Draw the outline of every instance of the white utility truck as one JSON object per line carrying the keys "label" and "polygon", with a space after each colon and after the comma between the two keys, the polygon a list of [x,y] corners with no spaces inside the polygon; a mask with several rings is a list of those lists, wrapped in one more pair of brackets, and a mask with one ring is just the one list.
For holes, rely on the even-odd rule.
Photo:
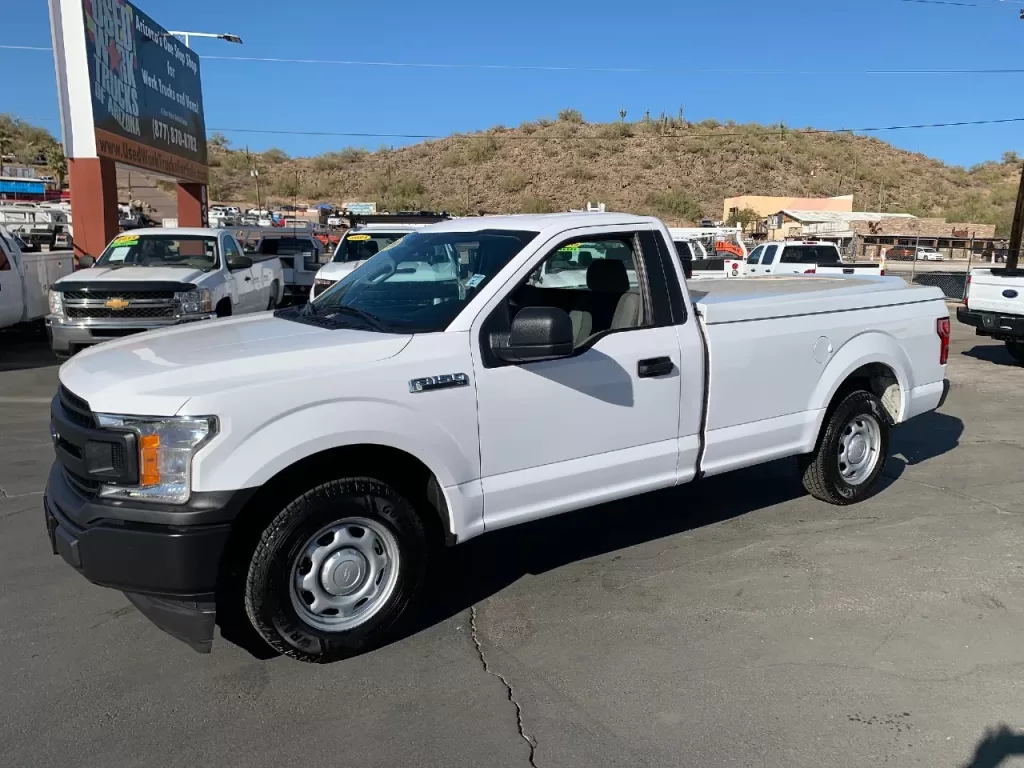
{"label": "white utility truck", "polygon": [[977,268],[972,270],[968,278],[967,293],[963,305],[957,308],[957,318],[960,322],[975,328],[977,335],[989,337],[1005,342],[1006,348],[1016,361],[1024,364],[1024,270]]}
{"label": "white utility truck", "polygon": [[856,263],[844,262],[835,243],[824,241],[779,241],[765,243],[755,248],[747,258],[742,276],[773,276],[803,274],[842,275],[856,275],[861,276],[884,275],[884,271],[881,263],[873,262]]}
{"label": "white utility truck", "polygon": [[115,237],[94,264],[92,257],[80,257],[79,271],[54,283],[50,290],[47,330],[54,353],[66,357],[95,344],[149,330],[219,317],[260,312],[276,308],[283,297],[283,272],[279,259],[255,260],[245,255],[233,234],[223,229],[193,228],[155,228],[134,230]]}
{"label": "white utility truck", "polygon": [[[949,315],[939,288],[909,286],[899,278],[795,278],[774,281],[706,280],[687,285],[668,230],[657,219],[609,213],[459,218],[409,233],[308,304],[254,317],[233,318],[124,339],[84,352],[62,366],[51,416],[56,455],[43,500],[53,551],[94,583],[122,590],[152,621],[199,650],[210,650],[217,613],[223,626],[242,619],[280,653],[314,663],[354,655],[388,640],[421,590],[431,547],[458,544],[486,532],[784,457],[796,457],[808,492],[831,505],[854,504],[875,492],[890,448],[890,428],[941,405],[946,392]],[[579,250],[622,253],[631,258],[593,258],[584,286],[547,287],[534,279],[548,261]]]}
{"label": "white utility truck", "polygon": [[377,253],[393,244],[409,233],[421,229],[425,226],[450,218],[446,213],[410,212],[395,214],[349,215],[351,228],[342,236],[331,260],[316,272],[310,296],[311,300],[333,285]]}
{"label": "white utility truck", "polygon": [[62,277],[71,274],[74,269],[73,254],[69,252],[59,253],[26,253],[20,248],[19,240],[0,225],[0,328],[41,320],[46,316],[48,309],[48,293],[50,286]]}

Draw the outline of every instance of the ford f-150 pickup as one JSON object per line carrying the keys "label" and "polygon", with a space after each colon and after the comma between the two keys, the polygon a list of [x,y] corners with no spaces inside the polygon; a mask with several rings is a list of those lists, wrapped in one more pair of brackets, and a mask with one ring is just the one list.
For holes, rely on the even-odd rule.
{"label": "ford f-150 pickup", "polygon": [[1008,351],[1017,362],[1024,364],[1024,271],[999,268],[975,268],[969,276],[964,304],[956,309],[959,322],[975,327],[977,335],[990,337],[1004,342]]}
{"label": "ford f-150 pickup", "polygon": [[[51,410],[56,455],[43,500],[52,550],[93,583],[120,590],[155,623],[202,652],[211,649],[216,618],[244,621],[280,653],[315,663],[350,656],[387,641],[421,592],[431,549],[528,521],[785,457],[796,457],[808,493],[831,505],[856,503],[874,492],[890,449],[890,429],[942,404],[950,320],[941,291],[885,277],[686,281],[669,233],[659,220],[622,214],[567,214],[454,219],[413,232],[374,256],[308,304],[265,314],[173,328],[88,349],[63,365]],[[591,255],[583,284],[563,287],[537,280],[548,262],[583,251]]]}

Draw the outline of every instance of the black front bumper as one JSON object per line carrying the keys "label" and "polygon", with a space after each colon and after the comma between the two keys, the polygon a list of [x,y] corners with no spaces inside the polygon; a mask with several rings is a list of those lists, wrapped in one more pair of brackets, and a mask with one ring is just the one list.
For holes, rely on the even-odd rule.
{"label": "black front bumper", "polygon": [[162,507],[157,505],[86,498],[70,484],[60,462],[55,462],[50,473],[44,497],[44,512],[52,549],[93,584],[123,590],[131,602],[159,627],[202,653],[211,651],[216,613],[215,599],[222,555],[231,530],[231,522],[250,494],[246,492],[194,494],[189,503],[180,507]]}
{"label": "black front bumper", "polygon": [[958,322],[974,327],[978,335],[988,336],[1000,340],[1021,340],[1024,336],[1024,316],[1006,315],[997,313],[971,310],[965,306],[961,306],[956,309]]}

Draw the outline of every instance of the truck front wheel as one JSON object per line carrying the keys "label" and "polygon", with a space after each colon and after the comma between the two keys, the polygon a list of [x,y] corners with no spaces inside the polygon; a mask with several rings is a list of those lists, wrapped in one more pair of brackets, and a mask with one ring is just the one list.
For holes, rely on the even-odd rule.
{"label": "truck front wheel", "polygon": [[1011,356],[1019,363],[1024,364],[1024,342],[1020,341],[1008,340],[1006,342],[1006,347]]}
{"label": "truck front wheel", "polygon": [[425,575],[428,543],[423,523],[409,502],[384,482],[368,478],[349,478],[326,482],[305,493],[282,510],[263,531],[249,564],[244,594],[246,612],[256,631],[278,652],[305,662],[323,663],[358,655],[384,642],[419,592]]}
{"label": "truck front wheel", "polygon": [[880,399],[867,391],[855,391],[845,397],[832,411],[828,421],[824,426],[813,453],[799,457],[803,483],[808,493],[818,499],[834,505],[848,505],[861,501],[872,494],[888,457],[890,441],[890,420]]}

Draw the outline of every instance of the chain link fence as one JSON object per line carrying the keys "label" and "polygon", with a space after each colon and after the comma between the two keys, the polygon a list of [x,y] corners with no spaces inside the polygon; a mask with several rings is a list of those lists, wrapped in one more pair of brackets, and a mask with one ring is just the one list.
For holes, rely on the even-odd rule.
{"label": "chain link fence", "polygon": [[877,261],[884,257],[886,274],[901,277],[909,283],[939,287],[948,299],[963,300],[967,291],[969,274],[972,269],[982,267],[998,267],[1005,263],[1008,253],[1007,249],[965,240],[963,248],[944,248],[938,249],[916,245],[903,245],[881,246],[860,244],[852,255],[856,261]]}

